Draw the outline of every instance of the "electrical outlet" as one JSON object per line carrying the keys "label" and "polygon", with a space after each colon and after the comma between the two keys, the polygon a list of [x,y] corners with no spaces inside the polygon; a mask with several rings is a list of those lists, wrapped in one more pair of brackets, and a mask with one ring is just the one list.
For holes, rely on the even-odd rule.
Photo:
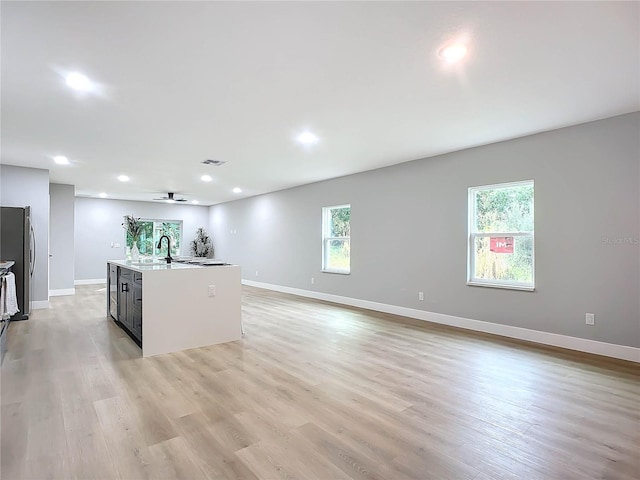
{"label": "electrical outlet", "polygon": [[209,285],[208,288],[208,296],[211,297],[215,297],[216,295],[216,286],[214,285]]}
{"label": "electrical outlet", "polygon": [[255,273],[256,278],[259,274],[257,270],[256,269]]}
{"label": "electrical outlet", "polygon": [[424,301],[424,292],[418,292],[418,298],[420,301]]}
{"label": "electrical outlet", "polygon": [[116,243],[112,246],[115,248],[119,248],[121,247],[120,243]]}
{"label": "electrical outlet", "polygon": [[313,277],[311,277],[311,284],[314,284],[315,282],[315,278]]}
{"label": "electrical outlet", "polygon": [[595,325],[595,314],[591,313],[586,313],[585,322],[588,325]]}

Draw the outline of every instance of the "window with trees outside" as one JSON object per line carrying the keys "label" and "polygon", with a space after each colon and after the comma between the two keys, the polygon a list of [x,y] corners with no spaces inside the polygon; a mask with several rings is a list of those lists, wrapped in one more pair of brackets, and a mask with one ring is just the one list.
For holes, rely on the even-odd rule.
{"label": "window with trees outside", "polygon": [[[176,256],[180,255],[182,239],[182,221],[172,220],[166,220],[142,219],[142,231],[138,240],[138,248],[141,256],[153,257],[151,256],[162,257],[167,257],[167,242],[163,241],[161,249],[156,248],[159,240],[163,235],[167,235],[171,240],[171,255]],[[132,238],[128,232],[126,234],[126,241],[127,253],[130,253],[133,243]]]}
{"label": "window with trees outside", "polygon": [[323,251],[322,256],[323,260],[322,269],[325,272],[348,274],[350,273],[350,205],[339,205],[341,206],[323,207]]}
{"label": "window with trees outside", "polygon": [[535,286],[534,269],[534,181],[523,181],[496,185],[473,187],[469,189],[468,284],[495,287],[528,290],[533,290]]}

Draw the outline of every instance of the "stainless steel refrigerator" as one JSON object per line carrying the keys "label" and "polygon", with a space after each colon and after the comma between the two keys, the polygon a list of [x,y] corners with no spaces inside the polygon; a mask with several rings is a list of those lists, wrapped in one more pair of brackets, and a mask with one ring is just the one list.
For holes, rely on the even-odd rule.
{"label": "stainless steel refrigerator", "polygon": [[16,290],[19,312],[12,317],[11,321],[28,319],[31,309],[31,282],[35,266],[35,237],[31,221],[31,207],[3,207],[0,212],[0,261],[14,261],[13,272],[16,278]]}

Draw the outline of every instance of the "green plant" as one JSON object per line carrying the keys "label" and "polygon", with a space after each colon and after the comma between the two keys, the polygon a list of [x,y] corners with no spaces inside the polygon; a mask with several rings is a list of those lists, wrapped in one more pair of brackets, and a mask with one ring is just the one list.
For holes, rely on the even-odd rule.
{"label": "green plant", "polygon": [[143,228],[143,223],[140,218],[136,218],[131,215],[125,215],[122,225],[128,234],[132,238],[133,242],[137,242],[142,232]]}
{"label": "green plant", "polygon": [[192,254],[197,257],[208,257],[209,255],[213,255],[213,251],[214,253],[212,242],[205,229],[201,227],[197,230],[195,239],[191,241],[190,245]]}

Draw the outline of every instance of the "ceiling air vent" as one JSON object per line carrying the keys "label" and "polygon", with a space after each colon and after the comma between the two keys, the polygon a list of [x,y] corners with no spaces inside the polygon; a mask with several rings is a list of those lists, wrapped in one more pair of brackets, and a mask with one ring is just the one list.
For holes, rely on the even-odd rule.
{"label": "ceiling air vent", "polygon": [[203,164],[215,166],[220,166],[226,163],[225,161],[209,159],[202,161]]}

